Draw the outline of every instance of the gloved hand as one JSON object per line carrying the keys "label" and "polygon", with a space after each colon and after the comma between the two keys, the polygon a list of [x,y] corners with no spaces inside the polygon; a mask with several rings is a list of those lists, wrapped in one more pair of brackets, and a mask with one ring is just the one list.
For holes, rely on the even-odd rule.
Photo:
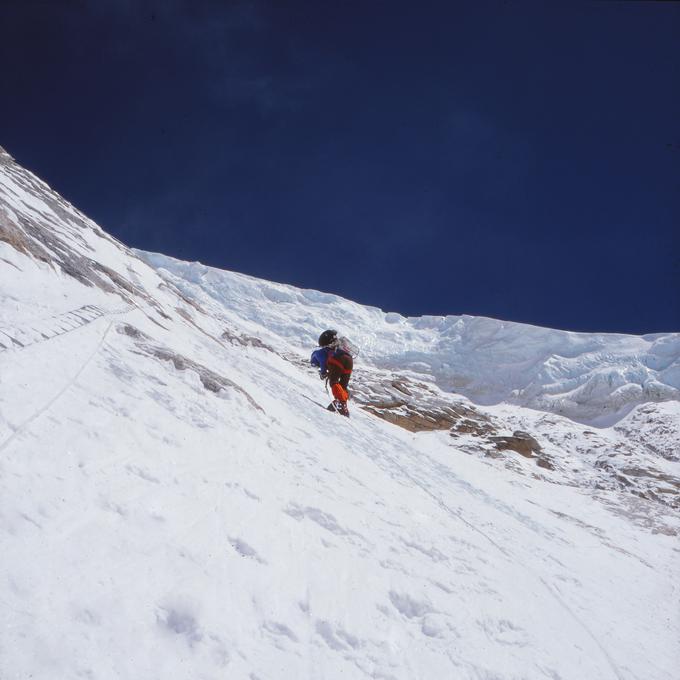
{"label": "gloved hand", "polygon": [[327,371],[320,371],[319,374],[321,380],[325,380],[327,376]]}

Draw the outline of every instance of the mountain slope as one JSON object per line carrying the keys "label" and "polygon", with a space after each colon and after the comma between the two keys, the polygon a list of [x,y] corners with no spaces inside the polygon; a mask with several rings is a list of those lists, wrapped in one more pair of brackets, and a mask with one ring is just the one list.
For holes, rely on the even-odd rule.
{"label": "mountain slope", "polygon": [[[630,438],[630,454],[677,478],[677,401],[639,406],[613,427],[595,431],[562,417],[505,403],[484,407],[441,390],[440,377],[383,349],[402,346],[416,320],[395,323],[395,337],[377,323],[378,312],[335,298],[234,275],[169,261],[156,271],[102,231],[4,154],[0,170],[0,538],[0,676],[10,678],[233,678],[237,680],[369,678],[672,678],[678,665],[677,575],[680,514],[669,502],[590,484],[592,437],[605,449]],[[342,330],[378,328],[381,352],[353,333],[365,351],[356,365],[357,402],[349,422],[325,411],[324,387],[304,362],[318,329],[343,320]],[[542,449],[530,457],[499,447],[515,427],[532,431]],[[449,414],[441,429],[421,426],[434,413]],[[424,344],[416,350],[424,365],[440,366]],[[384,401],[397,392],[407,401],[399,406]],[[392,356],[395,363],[381,366],[378,356]],[[632,433],[651,432],[638,444]],[[160,267],[158,256],[142,255]]]}
{"label": "mountain slope", "polygon": [[458,316],[409,318],[353,303],[336,296],[255,279],[244,275],[212,269],[198,263],[186,263],[165,256],[137,251],[138,255],[161,272],[163,276],[189,294],[215,300],[242,322],[246,320],[265,328],[295,347],[314,345],[320,327],[330,324],[346,330],[362,349],[362,357],[378,368],[409,371],[432,381],[446,391],[457,392],[480,404],[511,403],[560,414],[590,425],[613,425],[639,403],[680,399],[680,333],[670,333],[641,336],[565,332],[480,317]]}
{"label": "mountain slope", "polygon": [[[222,338],[268,349],[301,367],[308,366],[307,357],[299,357],[299,347],[314,347],[316,330],[331,325],[346,330],[361,347],[360,370],[353,380],[354,400],[370,412],[413,431],[448,430],[458,448],[478,455],[509,458],[509,464],[516,470],[518,454],[534,461],[529,469],[552,482],[599,489],[621,489],[680,509],[680,413],[678,400],[646,404],[643,410],[630,408],[646,394],[669,399],[676,389],[667,384],[656,393],[652,386],[669,377],[680,360],[680,351],[670,352],[680,342],[679,334],[662,334],[647,337],[577,334],[471,317],[406,319],[315,291],[306,291],[159,255],[135,251],[143,259],[154,267],[167,283],[198,304],[223,325]],[[594,421],[617,419],[609,429],[583,426],[557,414],[498,404],[487,408],[441,389],[440,384],[446,380],[438,371],[450,371],[453,364],[466,367],[460,381],[480,382],[470,367],[482,361],[481,350],[450,351],[446,365],[440,359],[441,346],[454,336],[462,344],[460,331],[448,331],[465,326],[464,345],[483,348],[490,366],[483,369],[491,382],[534,405],[533,393],[554,410],[562,411],[563,396],[551,401],[544,385],[534,382],[523,388],[536,372],[522,373],[523,357],[533,351],[532,367],[541,364],[539,375],[548,376],[551,359],[540,364],[552,346],[585,348],[581,354],[572,349],[574,366],[583,383],[580,401],[571,402],[582,419],[586,413],[599,413]],[[549,386],[555,395],[566,395],[574,384],[569,375]],[[627,376],[630,372],[649,375],[642,383],[620,383],[610,376]],[[666,347],[665,372],[647,368]],[[632,400],[621,408],[623,392]],[[546,345],[537,344],[540,337],[548,337]],[[605,357],[602,367],[596,361],[597,355]],[[417,365],[407,358],[419,356]],[[247,329],[241,336],[236,328]]]}

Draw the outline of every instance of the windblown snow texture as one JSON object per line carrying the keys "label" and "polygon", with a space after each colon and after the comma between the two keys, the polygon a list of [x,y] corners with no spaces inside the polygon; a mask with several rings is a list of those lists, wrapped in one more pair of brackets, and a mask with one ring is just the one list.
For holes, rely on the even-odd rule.
{"label": "windblown snow texture", "polygon": [[[14,680],[68,678],[217,678],[239,680],[376,678],[402,680],[442,678],[672,680],[680,667],[677,577],[679,563],[678,334],[644,337],[571,334],[471,317],[407,319],[325,295],[126,249],[0,150],[0,640],[0,677]],[[325,399],[323,386],[306,362],[320,328],[336,327],[363,348],[355,375],[356,403],[350,421],[312,405]]]}

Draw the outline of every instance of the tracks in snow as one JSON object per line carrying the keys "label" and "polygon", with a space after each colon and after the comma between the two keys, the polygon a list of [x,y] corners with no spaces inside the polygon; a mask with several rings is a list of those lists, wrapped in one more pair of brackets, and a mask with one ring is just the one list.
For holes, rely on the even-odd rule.
{"label": "tracks in snow", "polygon": [[[433,490],[428,478],[428,473],[438,476],[446,469],[445,476],[460,485],[462,481],[456,474],[437,463],[426,453],[415,449],[411,450],[412,462],[418,463],[413,472],[398,460],[396,455],[391,455],[380,451],[380,447],[376,447],[369,457],[375,464],[389,474],[396,471],[405,479],[428,496],[448,515],[461,522],[488,542],[511,563],[519,567],[524,571],[533,574],[536,580],[542,584],[545,590],[556,603],[581,629],[599,651],[616,680],[623,680],[624,677],[616,661],[583,618],[579,616],[567,602],[556,586],[551,584],[525,560],[519,557],[516,552],[505,547],[495,540],[486,532],[465,518],[462,513],[449,505]],[[480,494],[466,483],[462,484],[469,492],[480,497],[483,502],[505,512],[509,510],[496,505],[487,493]],[[520,514],[509,512],[519,522],[532,530],[534,528]]]}
{"label": "tracks in snow", "polygon": [[15,428],[11,435],[4,440],[0,445],[0,453],[31,425],[31,423],[43,414],[69,390],[75,383],[102,347],[109,332],[114,323],[112,320],[107,326],[102,336],[94,349],[81,365],[73,377],[47,402],[35,411]]}
{"label": "tracks in snow", "polygon": [[123,308],[111,310],[103,309],[95,305],[85,305],[77,309],[20,326],[12,326],[0,327],[0,353],[9,349],[19,349],[63,335],[78,329],[104,316],[122,314],[132,310],[134,306],[128,305]]}

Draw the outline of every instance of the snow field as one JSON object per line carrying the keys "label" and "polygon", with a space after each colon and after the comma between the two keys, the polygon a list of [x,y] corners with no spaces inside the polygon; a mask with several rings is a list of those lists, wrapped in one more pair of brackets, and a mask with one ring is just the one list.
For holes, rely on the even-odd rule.
{"label": "snow field", "polygon": [[[33,399],[1,402],[9,423],[27,422],[3,448],[2,513],[8,528],[3,574],[9,635],[4,638],[2,660],[15,677],[187,677],[279,678],[288,676],[313,678],[548,677],[572,678],[647,677],[652,656],[656,678],[672,678],[671,631],[659,626],[659,609],[671,618],[672,538],[644,534],[609,514],[581,492],[524,480],[520,483],[483,462],[457,454],[440,435],[413,435],[358,411],[348,423],[309,401],[308,395],[325,398],[319,380],[264,350],[222,346],[204,336],[190,335],[181,319],[165,334],[138,310],[123,319],[143,331],[172,338],[176,351],[210,358],[211,369],[225,372],[265,410],[261,414],[239,392],[207,392],[194,372],[139,354],[134,340],[119,331],[121,323],[102,319],[64,336],[13,353],[14,383]],[[654,563],[645,563],[650,548],[656,553]]]}
{"label": "snow field", "polygon": [[[327,412],[323,384],[303,364],[321,329],[334,325],[363,348],[356,370],[398,371],[469,396],[545,438],[561,475],[580,464],[576,455],[559,457],[557,441],[580,437],[585,451],[594,436],[605,451],[621,442],[610,429],[588,434],[563,418],[517,407],[517,403],[601,425],[613,422],[633,439],[639,430],[665,453],[677,407],[679,334],[638,337],[567,333],[466,316],[406,318],[330,296],[139,252],[153,270],[3,153],[0,157],[0,329],[30,342],[0,352],[0,679],[97,678],[276,680],[283,678],[413,680],[439,678],[470,680],[676,680],[679,657],[677,513],[661,504],[613,491],[549,483],[535,474],[535,462],[519,458],[514,464],[463,454],[447,432],[412,434],[355,408],[349,421]],[[637,426],[649,416],[636,403],[666,399],[648,430]],[[47,256],[47,261],[10,244],[9,227]],[[71,315],[90,305],[99,311],[80,325]],[[671,472],[678,461],[669,454],[663,462]],[[665,521],[644,523],[654,512]]]}

